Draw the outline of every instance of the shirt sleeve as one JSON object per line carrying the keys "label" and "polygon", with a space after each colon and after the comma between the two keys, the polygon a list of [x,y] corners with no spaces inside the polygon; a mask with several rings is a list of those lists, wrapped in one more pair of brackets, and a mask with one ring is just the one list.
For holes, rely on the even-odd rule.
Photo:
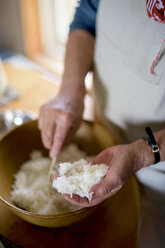
{"label": "shirt sleeve", "polygon": [[94,37],[95,35],[96,17],[97,10],[98,6],[99,0],[82,0],[78,1],[78,6],[76,9],[75,15],[73,21],[70,26],[70,32],[76,29],[83,29],[87,31],[93,35]]}

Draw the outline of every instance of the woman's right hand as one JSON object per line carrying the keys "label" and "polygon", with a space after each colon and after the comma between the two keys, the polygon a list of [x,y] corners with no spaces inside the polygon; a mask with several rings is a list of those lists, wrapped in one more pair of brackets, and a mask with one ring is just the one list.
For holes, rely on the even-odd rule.
{"label": "woman's right hand", "polygon": [[93,63],[93,59],[95,39],[90,33],[84,30],[78,29],[72,31],[69,35],[66,49],[65,62],[65,68],[62,81],[61,88],[60,92],[56,98],[45,104],[41,107],[39,121],[39,127],[41,131],[43,144],[44,144],[46,148],[50,149],[50,156],[53,157],[58,155],[62,148],[64,144],[68,142],[71,139],[81,123],[84,106],[85,87],[84,80],[87,73],[92,69]]}
{"label": "woman's right hand", "polygon": [[41,105],[40,111],[39,122],[38,124],[41,131],[42,140],[45,147],[50,150],[50,157],[54,157],[59,154],[64,144],[68,142],[73,136],[76,131],[79,127],[81,123],[84,106],[84,91],[79,91],[73,94],[74,90],[67,93],[68,94],[59,93],[58,96],[42,106]]}

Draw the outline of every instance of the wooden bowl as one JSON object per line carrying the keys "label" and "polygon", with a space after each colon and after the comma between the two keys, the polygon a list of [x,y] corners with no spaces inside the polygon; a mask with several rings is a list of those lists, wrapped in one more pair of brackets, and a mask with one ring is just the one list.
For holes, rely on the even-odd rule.
{"label": "wooden bowl", "polygon": [[[29,155],[34,149],[41,150],[44,155],[48,155],[48,151],[44,148],[41,141],[40,132],[37,126],[37,120],[26,123],[8,132],[1,138],[0,143],[0,200],[8,207],[17,215],[23,219],[29,222],[40,226],[49,227],[58,227],[67,226],[77,222],[93,213],[96,207],[88,208],[84,208],[80,210],[64,214],[50,215],[41,215],[30,212],[17,207],[11,200],[11,187],[14,181],[13,175],[18,171],[23,163],[29,159]],[[90,154],[97,154],[102,148],[100,143],[102,135],[103,129],[100,134],[99,131],[95,132],[94,124],[86,122],[83,122],[81,127],[72,141],[76,143],[85,151]]]}

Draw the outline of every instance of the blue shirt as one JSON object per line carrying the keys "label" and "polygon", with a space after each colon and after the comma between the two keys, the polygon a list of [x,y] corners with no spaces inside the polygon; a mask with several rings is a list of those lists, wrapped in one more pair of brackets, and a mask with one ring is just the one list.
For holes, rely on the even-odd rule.
{"label": "blue shirt", "polygon": [[95,35],[96,17],[97,10],[98,8],[99,0],[82,0],[78,1],[79,4],[76,10],[75,14],[74,19],[70,26],[70,32],[76,29],[83,29],[87,31],[93,35],[94,37]]}

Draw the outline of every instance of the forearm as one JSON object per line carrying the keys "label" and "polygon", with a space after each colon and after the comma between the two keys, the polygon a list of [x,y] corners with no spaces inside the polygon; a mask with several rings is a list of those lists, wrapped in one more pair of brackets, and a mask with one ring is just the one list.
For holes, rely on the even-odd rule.
{"label": "forearm", "polygon": [[76,30],[71,32],[69,37],[66,51],[65,64],[65,68],[62,81],[62,85],[59,94],[53,99],[41,107],[40,111],[39,126],[42,136],[42,140],[46,148],[50,150],[50,156],[53,157],[58,155],[61,151],[65,143],[69,142],[81,124],[84,106],[85,86],[84,81],[86,74],[92,67],[93,61],[94,41],[94,37],[87,32],[82,30]]}
{"label": "forearm", "polygon": [[65,62],[65,69],[64,71],[62,83],[61,90],[62,93],[68,95],[68,91],[69,92],[71,99],[73,95],[78,92],[78,94],[84,96],[85,92],[85,88],[84,81],[87,72],[91,70],[93,65],[93,60],[94,46],[95,40],[93,36],[87,32],[83,30],[78,29],[74,31],[69,35],[66,51]]}

